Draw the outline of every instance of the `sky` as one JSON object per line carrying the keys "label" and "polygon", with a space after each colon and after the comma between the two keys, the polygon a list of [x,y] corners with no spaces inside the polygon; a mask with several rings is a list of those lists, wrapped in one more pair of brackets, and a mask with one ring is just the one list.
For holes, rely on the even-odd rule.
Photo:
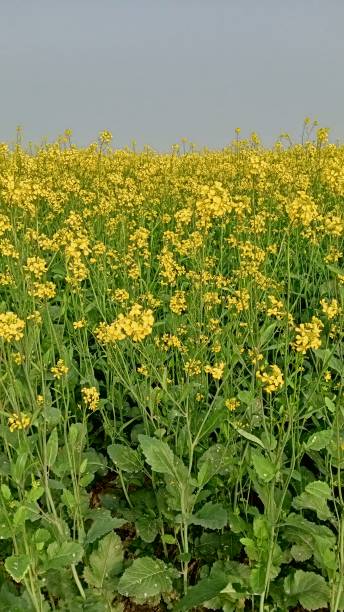
{"label": "sky", "polygon": [[25,141],[53,140],[67,128],[73,129],[73,141],[82,147],[95,140],[99,132],[105,129],[112,131],[114,147],[128,146],[134,138],[140,148],[146,143],[159,150],[166,150],[184,137],[200,147],[223,148],[233,139],[235,127],[241,127],[243,138],[255,130],[268,147],[285,130],[299,140],[305,116],[317,119],[322,126],[330,127],[331,140],[344,141],[344,34],[344,0],[0,0],[0,141],[13,141],[16,136],[16,125],[22,125]]}

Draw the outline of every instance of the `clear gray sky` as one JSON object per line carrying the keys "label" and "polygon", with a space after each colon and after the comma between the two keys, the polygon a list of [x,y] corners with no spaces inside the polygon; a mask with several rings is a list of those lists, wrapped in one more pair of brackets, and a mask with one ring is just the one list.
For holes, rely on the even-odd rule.
{"label": "clear gray sky", "polygon": [[25,138],[38,141],[45,136],[52,140],[66,128],[73,129],[75,142],[83,145],[95,140],[100,130],[108,129],[113,132],[115,146],[126,146],[134,138],[140,146],[145,143],[162,150],[184,136],[201,146],[222,147],[232,139],[235,127],[241,127],[243,136],[256,130],[268,145],[284,130],[299,137],[304,117],[317,118],[321,125],[331,128],[332,139],[344,140],[344,0],[0,0],[0,141],[15,139],[15,126],[23,125]]}

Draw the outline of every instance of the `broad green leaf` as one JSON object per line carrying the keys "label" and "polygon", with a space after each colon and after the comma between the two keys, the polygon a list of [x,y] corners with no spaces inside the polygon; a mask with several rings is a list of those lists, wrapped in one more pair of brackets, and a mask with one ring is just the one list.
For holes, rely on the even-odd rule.
{"label": "broad green leaf", "polygon": [[198,483],[200,487],[211,479],[215,474],[228,475],[233,469],[234,461],[232,448],[227,448],[226,446],[219,444],[213,444],[203,454],[198,461],[199,472],[198,475]]}
{"label": "broad green leaf", "polygon": [[14,526],[19,527],[25,524],[25,520],[29,520],[33,521],[38,519],[40,515],[38,507],[36,503],[28,501],[18,507],[14,514],[13,518],[13,522]]}
{"label": "broad green leaf", "polygon": [[307,545],[307,543],[302,543],[304,544],[294,544],[291,548],[291,554],[295,561],[299,562],[303,562],[311,558],[313,551],[311,546]]}
{"label": "broad green leaf", "polygon": [[117,469],[133,473],[137,472],[142,470],[142,465],[137,451],[127,446],[119,444],[113,444],[107,447],[107,451],[110,457],[114,463]]}
{"label": "broad green leaf", "polygon": [[11,588],[6,581],[2,586],[0,590],[0,612],[35,612],[34,608],[30,600],[28,592],[24,591],[22,595],[16,596],[13,592],[9,590]]}
{"label": "broad green leaf", "polygon": [[121,573],[123,564],[123,549],[121,540],[118,535],[112,532],[105,536],[98,544],[98,548],[91,553],[88,564],[84,570],[84,578],[90,587],[91,586],[100,589],[104,588],[106,584],[110,585],[114,577]]}
{"label": "broad green leaf", "polygon": [[252,462],[255,470],[259,478],[265,482],[270,482],[274,477],[276,473],[276,466],[268,458],[264,457],[260,451],[256,450],[252,450],[251,453]]}
{"label": "broad green leaf", "polygon": [[92,543],[106,534],[113,530],[121,527],[127,522],[126,519],[118,518],[111,516],[110,511],[106,510],[102,510],[100,514],[95,519],[93,523],[87,533],[86,540],[86,544]]}
{"label": "broad green leaf", "polygon": [[327,483],[320,481],[315,481],[310,483],[305,487],[305,491],[303,492],[293,500],[293,507],[297,509],[310,509],[315,511],[319,519],[325,520],[331,517],[332,515],[327,504],[327,499],[331,499],[331,491]]}
{"label": "broad green leaf", "polygon": [[81,423],[72,423],[69,429],[68,436],[68,442],[71,449],[75,452],[81,452],[84,446],[85,442],[85,426]]}
{"label": "broad green leaf", "polygon": [[26,493],[25,497],[27,502],[36,502],[43,495],[45,490],[43,486],[41,485],[36,485],[33,487],[28,491]]}
{"label": "broad green leaf", "polygon": [[191,516],[190,523],[192,524],[199,525],[209,529],[221,529],[227,525],[228,520],[227,516],[227,512],[223,506],[219,503],[215,504],[211,502],[208,502],[195,514]]}
{"label": "broad green leaf", "polygon": [[83,553],[83,547],[79,543],[70,541],[71,542],[64,542],[61,544],[54,542],[48,546],[47,551],[48,558],[45,564],[46,569],[58,569],[69,566],[72,564],[77,564],[82,559]]}
{"label": "broad green leaf", "polygon": [[253,529],[254,535],[257,539],[267,543],[269,546],[269,539],[271,532],[271,527],[268,520],[264,516],[260,515],[253,518]]}
{"label": "broad green leaf", "polygon": [[193,608],[201,606],[205,602],[210,600],[220,594],[222,590],[226,588],[228,581],[225,574],[221,573],[217,575],[212,575],[199,581],[195,586],[189,587],[187,594],[178,602],[174,608],[175,612],[179,612],[185,610],[189,610]]}
{"label": "broad green leaf", "polygon": [[119,582],[118,589],[119,593],[124,596],[133,598],[138,603],[142,603],[153,597],[159,596],[163,593],[169,593],[172,589],[172,582],[165,564],[160,560],[146,557],[136,559],[128,569],[126,569]]}
{"label": "broad green leaf", "polygon": [[21,582],[25,575],[29,569],[30,565],[30,560],[29,556],[25,555],[12,555],[12,556],[5,558],[5,567],[7,571],[11,576],[14,581],[18,583]]}
{"label": "broad green leaf", "polygon": [[138,437],[139,441],[147,462],[154,471],[167,474],[171,476],[175,476],[175,457],[168,444],[158,439],[141,434]]}
{"label": "broad green leaf", "polygon": [[252,538],[244,537],[240,539],[240,542],[244,545],[246,553],[251,562],[259,559],[259,552],[260,552],[257,547],[256,543]]}
{"label": "broad green leaf", "polygon": [[48,467],[51,468],[54,464],[56,460],[58,449],[58,433],[56,428],[55,428],[50,435],[49,439],[46,446],[46,462]]}
{"label": "broad green leaf", "polygon": [[288,576],[284,581],[284,588],[287,595],[295,598],[302,606],[308,610],[316,610],[320,608],[327,608],[327,604],[329,599],[329,588],[325,581],[324,577],[313,572],[306,572],[302,570],[297,570],[293,576]]}
{"label": "broad green leaf", "polygon": [[318,451],[328,447],[331,441],[334,432],[330,429],[322,430],[315,433],[310,436],[305,444],[305,450],[313,450]]}
{"label": "broad green leaf", "polygon": [[138,537],[139,535],[144,542],[150,543],[154,541],[159,531],[157,522],[154,518],[146,516],[142,516],[135,521],[135,526]]}

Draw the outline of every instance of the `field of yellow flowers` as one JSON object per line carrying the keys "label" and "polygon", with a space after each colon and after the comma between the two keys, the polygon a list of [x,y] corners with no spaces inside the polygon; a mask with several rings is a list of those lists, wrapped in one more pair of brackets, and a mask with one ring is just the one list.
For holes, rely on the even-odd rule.
{"label": "field of yellow flowers", "polygon": [[226,611],[344,610],[344,505],[342,471],[344,467],[344,278],[343,255],[344,219],[344,146],[330,144],[325,127],[314,132],[306,121],[303,145],[280,140],[270,150],[262,147],[256,134],[243,141],[238,135],[224,151],[198,150],[186,143],[168,153],[112,149],[110,132],[102,132],[97,142],[83,149],[72,144],[69,130],[54,143],[28,149],[20,144],[0,146],[0,612],[67,611],[120,612],[137,608],[182,612],[194,608]]}

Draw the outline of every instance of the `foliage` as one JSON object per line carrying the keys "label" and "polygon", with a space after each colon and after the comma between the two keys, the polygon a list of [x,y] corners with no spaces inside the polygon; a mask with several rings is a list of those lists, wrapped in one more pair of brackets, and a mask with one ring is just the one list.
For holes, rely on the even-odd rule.
{"label": "foliage", "polygon": [[70,130],[56,142],[26,151],[22,145],[0,144],[0,540],[0,610],[36,612],[63,611],[119,612],[142,603],[159,610],[202,608],[227,612],[306,609],[344,610],[344,510],[342,469],[344,465],[343,323],[344,147],[331,145],[322,127],[313,138],[314,126],[306,122],[303,145],[279,142],[265,150],[255,135],[244,141],[238,137],[221,152],[174,146],[170,153],[111,149],[109,132],[103,132],[99,141],[82,150],[72,144]]}

